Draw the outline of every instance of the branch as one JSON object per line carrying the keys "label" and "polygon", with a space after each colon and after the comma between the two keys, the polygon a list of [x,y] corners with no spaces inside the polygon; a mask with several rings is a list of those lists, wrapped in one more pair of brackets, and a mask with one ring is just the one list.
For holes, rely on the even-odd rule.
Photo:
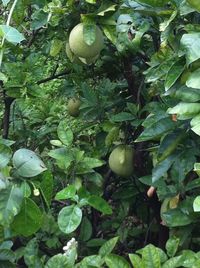
{"label": "branch", "polygon": [[123,61],[124,69],[124,76],[127,81],[128,85],[128,88],[129,94],[133,96],[135,102],[136,100],[137,102],[137,91],[135,83],[135,79],[132,69],[132,63],[131,59],[127,56],[128,57],[124,57]]}
{"label": "branch", "polygon": [[3,130],[2,137],[5,139],[7,139],[9,134],[10,118],[10,114],[11,106],[13,102],[15,99],[11,97],[6,96],[6,92],[4,90],[4,107],[5,107],[4,111],[3,122],[3,127],[2,125]]}
{"label": "branch", "polygon": [[65,70],[67,71],[64,71],[60,73],[51,75],[51,76],[44,79],[38,81],[37,84],[38,85],[45,83],[52,80],[57,79],[61,77],[69,74],[70,72],[70,70]]}

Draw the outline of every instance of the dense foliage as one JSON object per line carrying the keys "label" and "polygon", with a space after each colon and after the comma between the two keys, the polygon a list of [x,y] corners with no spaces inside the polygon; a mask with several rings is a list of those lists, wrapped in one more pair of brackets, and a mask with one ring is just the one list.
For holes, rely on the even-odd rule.
{"label": "dense foliage", "polygon": [[200,4],[198,0],[120,0],[116,1],[104,0],[1,0],[0,5],[0,115],[2,119],[0,148],[0,267],[60,268],[104,268],[151,268],[200,267],[200,213],[200,123]]}

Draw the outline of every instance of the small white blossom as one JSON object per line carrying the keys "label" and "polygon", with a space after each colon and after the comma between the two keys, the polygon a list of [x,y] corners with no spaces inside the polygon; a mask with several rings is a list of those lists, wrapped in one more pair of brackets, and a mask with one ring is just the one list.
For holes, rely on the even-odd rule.
{"label": "small white blossom", "polygon": [[68,241],[67,245],[63,247],[63,251],[66,252],[63,254],[67,254],[67,252],[71,249],[75,247],[77,247],[77,240],[76,242],[75,238],[73,238],[69,241]]}

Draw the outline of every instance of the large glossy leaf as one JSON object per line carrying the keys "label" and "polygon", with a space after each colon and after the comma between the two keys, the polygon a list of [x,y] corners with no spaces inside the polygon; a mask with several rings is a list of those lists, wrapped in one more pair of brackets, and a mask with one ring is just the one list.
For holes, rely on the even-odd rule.
{"label": "large glossy leaf", "polygon": [[68,258],[64,255],[62,254],[58,254],[49,259],[46,265],[45,264],[45,268],[71,268],[71,267],[68,262]]}
{"label": "large glossy leaf", "polygon": [[197,196],[194,201],[193,204],[193,208],[195,212],[200,212],[200,196]]}
{"label": "large glossy leaf", "polygon": [[200,33],[192,33],[188,34],[184,34],[181,39],[181,46],[182,44],[184,51],[185,49],[187,63],[188,65],[193,62],[200,58]]}
{"label": "large glossy leaf", "polygon": [[77,228],[80,224],[82,219],[82,213],[81,209],[78,206],[72,205],[62,209],[59,213],[58,218],[58,225],[60,229],[62,232],[67,234],[72,232],[77,229]]}
{"label": "large glossy leaf", "polygon": [[88,218],[86,217],[84,217],[81,223],[80,233],[79,238],[79,240],[83,241],[87,241],[91,238],[93,229],[92,226],[92,225]]}
{"label": "large glossy leaf", "polygon": [[39,186],[41,192],[44,199],[46,203],[47,207],[50,207],[51,202],[53,193],[53,175],[48,171],[47,171],[43,173],[41,177],[41,182]]}
{"label": "large glossy leaf", "polygon": [[34,239],[29,240],[24,250],[24,260],[27,267],[34,268],[42,268],[44,267],[42,263],[41,259],[38,255],[39,248],[37,238],[32,238]]}
{"label": "large glossy leaf", "polygon": [[180,103],[175,106],[176,107],[170,108],[168,109],[168,113],[171,114],[175,114],[182,119],[188,119],[192,117],[200,112],[200,103],[188,103],[180,102]]}
{"label": "large glossy leaf", "polygon": [[13,158],[13,164],[16,169],[18,174],[23,177],[30,178],[28,177],[33,177],[41,173],[46,170],[46,168],[44,164],[40,158],[32,151],[27,149],[20,149],[14,153]]}
{"label": "large glossy leaf", "polygon": [[137,2],[144,3],[154,7],[159,7],[164,6],[167,2],[168,4],[168,0],[137,0]]}
{"label": "large glossy leaf", "polygon": [[105,243],[99,250],[99,254],[103,257],[104,257],[112,252],[112,251],[116,245],[117,241],[118,241],[119,237],[115,237],[111,239],[106,242]]}
{"label": "large glossy leaf", "polygon": [[167,90],[173,86],[174,84],[178,79],[182,73],[185,67],[185,64],[183,59],[180,59],[174,63],[169,70],[166,77],[165,84],[165,90]]}
{"label": "large glossy leaf", "polygon": [[136,142],[146,141],[156,139],[154,138],[158,138],[164,134],[168,132],[174,128],[175,128],[176,124],[177,123],[173,122],[170,118],[163,118],[154,123],[149,127],[145,128],[145,129],[142,133],[136,140]]}
{"label": "large glossy leaf", "polygon": [[0,36],[4,37],[7,41],[13,43],[13,44],[17,44],[24,40],[25,39],[23,35],[16,29],[10,26],[6,25],[0,25]]}
{"label": "large glossy leaf", "polygon": [[186,85],[189,87],[193,88],[200,89],[200,83],[199,79],[200,73],[200,69],[198,69],[196,70],[190,74],[187,80]]}
{"label": "large glossy leaf", "polygon": [[101,266],[103,262],[102,258],[100,256],[96,255],[90,255],[92,256],[85,257],[81,262],[78,267],[81,268],[91,267],[93,268],[97,267],[97,268],[101,267]]}
{"label": "large glossy leaf", "polygon": [[145,268],[143,264],[142,259],[136,254],[129,254],[129,258],[131,262],[131,264],[132,264],[134,268]]}
{"label": "large glossy leaf", "polygon": [[195,9],[199,12],[200,12],[200,2],[197,0],[187,0],[187,1],[190,5],[191,7]]}
{"label": "large glossy leaf", "polygon": [[73,131],[72,133],[71,128],[70,130],[66,121],[61,121],[59,124],[58,129],[57,127],[57,132],[58,136],[62,143],[68,146],[72,144],[73,140]]}
{"label": "large glossy leaf", "polygon": [[23,192],[22,188],[18,187],[15,185],[10,185],[0,191],[0,224],[4,226],[9,226],[13,220],[15,215],[16,216],[19,213],[21,206],[23,198]]}
{"label": "large glossy leaf", "polygon": [[180,239],[177,237],[173,236],[171,237],[170,237],[166,244],[166,248],[168,256],[173,257],[174,257],[178,249],[180,243]]}
{"label": "large glossy leaf", "polygon": [[22,235],[27,237],[33,234],[37,231],[38,231],[42,224],[43,217],[41,212],[39,208],[34,201],[28,198],[24,198],[22,205],[22,207],[20,212],[15,218],[12,224],[12,228],[17,234]]}
{"label": "large glossy leaf", "polygon": [[69,185],[69,186],[58,192],[55,197],[56,200],[64,200],[74,198],[74,197],[76,193],[76,189],[74,185]]}
{"label": "large glossy leaf", "polygon": [[[84,21],[83,31],[83,35],[85,43],[89,45],[89,46],[93,44],[95,42],[96,38],[96,27],[95,23],[90,20],[90,23],[87,23],[87,22],[84,18],[83,23]],[[85,15],[84,17],[86,17]]]}
{"label": "large glossy leaf", "polygon": [[150,244],[151,245],[148,245],[142,249],[136,252],[142,254],[142,258],[143,264],[145,268],[153,268],[151,267],[157,268],[161,268],[161,259],[159,251],[156,247]]}
{"label": "large glossy leaf", "polygon": [[94,195],[90,196],[87,200],[87,203],[94,208],[101,212],[105,214],[112,214],[112,209],[106,201],[102,198],[98,196]]}
{"label": "large glossy leaf", "polygon": [[120,256],[114,254],[110,254],[106,256],[105,259],[106,265],[110,268],[117,268],[115,267],[122,268],[131,268],[130,264],[128,263],[126,259]]}
{"label": "large glossy leaf", "polygon": [[166,158],[166,159],[159,163],[153,168],[152,173],[152,182],[154,183],[160,179],[161,177],[165,175],[165,174],[169,169],[175,160],[176,156],[177,155],[172,155]]}
{"label": "large glossy leaf", "polygon": [[12,156],[12,150],[7,146],[3,144],[0,144],[0,168],[2,168],[6,166],[9,162]]}
{"label": "large glossy leaf", "polygon": [[7,260],[13,262],[15,261],[15,254],[9,249],[0,249],[0,265],[1,267],[1,263],[2,259],[3,261]]}

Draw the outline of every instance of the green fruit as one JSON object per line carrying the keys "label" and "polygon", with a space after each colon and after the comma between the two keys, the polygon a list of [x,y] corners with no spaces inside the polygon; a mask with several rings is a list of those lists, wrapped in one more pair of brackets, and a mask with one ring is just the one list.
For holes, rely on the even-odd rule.
{"label": "green fruit", "polygon": [[68,103],[67,107],[68,111],[71,116],[76,117],[78,116],[80,112],[79,108],[81,104],[80,100],[76,98],[71,98]]}
{"label": "green fruit", "polygon": [[118,175],[122,177],[128,177],[132,175],[133,171],[133,165],[134,151],[132,147],[127,145],[119,145],[114,149],[110,155],[109,160],[109,165],[111,170]]}
{"label": "green fruit", "polygon": [[69,37],[69,45],[72,52],[77,56],[83,58],[92,58],[98,55],[102,49],[103,47],[103,35],[101,31],[97,25],[96,28],[96,38],[94,42],[90,45],[86,44],[85,40],[84,42],[83,31],[83,25],[84,24],[80,23],[72,29],[72,30]]}
{"label": "green fruit", "polygon": [[200,1],[198,0],[187,0],[187,1],[190,5],[190,6],[200,12]]}
{"label": "green fruit", "polygon": [[67,56],[72,63],[81,64],[82,64],[81,60],[76,56],[74,55],[70,48],[69,43],[66,43],[66,51],[65,49]]}

